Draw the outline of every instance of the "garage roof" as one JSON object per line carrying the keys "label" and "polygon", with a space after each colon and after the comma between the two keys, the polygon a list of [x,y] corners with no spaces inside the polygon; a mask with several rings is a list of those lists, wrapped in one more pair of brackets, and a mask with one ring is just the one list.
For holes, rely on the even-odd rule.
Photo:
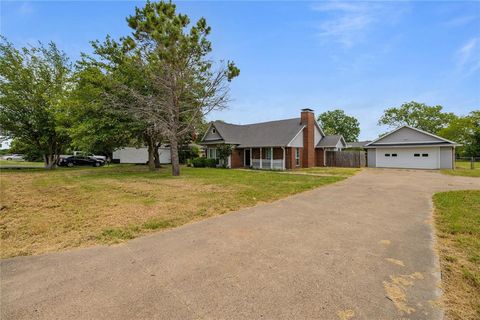
{"label": "garage roof", "polygon": [[371,142],[368,143],[363,147],[368,148],[384,147],[405,146],[460,146],[457,143],[438,136],[416,128],[406,125],[404,125],[386,134]]}

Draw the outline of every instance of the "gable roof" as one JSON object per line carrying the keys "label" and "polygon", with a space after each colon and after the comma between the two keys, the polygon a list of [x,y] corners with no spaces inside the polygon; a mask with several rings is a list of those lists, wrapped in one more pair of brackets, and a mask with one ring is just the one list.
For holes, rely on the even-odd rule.
{"label": "gable roof", "polygon": [[338,142],[342,142],[343,146],[346,147],[346,143],[342,135],[327,135],[318,143],[316,147],[336,147],[338,143]]}
{"label": "gable roof", "polygon": [[212,126],[216,128],[217,132],[221,136],[223,140],[210,140],[203,138],[201,143],[212,143],[222,141],[228,144],[235,144],[242,148],[249,147],[266,147],[287,146],[292,140],[305,126],[300,123],[302,119],[298,118],[284,120],[272,121],[260,123],[241,125],[232,124],[221,121],[216,121],[212,122],[208,132]]}
{"label": "gable roof", "polygon": [[[399,146],[420,145],[442,145],[459,146],[457,143],[427,132],[407,125],[404,125],[368,143],[363,147],[367,148],[371,148],[381,146]],[[381,141],[383,140],[404,128],[408,129],[432,138],[431,140],[420,140],[416,141],[405,139],[396,141],[384,142]]]}

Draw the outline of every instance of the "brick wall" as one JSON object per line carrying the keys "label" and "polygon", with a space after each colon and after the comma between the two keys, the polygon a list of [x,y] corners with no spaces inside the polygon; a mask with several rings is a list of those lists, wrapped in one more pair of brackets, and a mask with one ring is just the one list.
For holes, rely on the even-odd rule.
{"label": "brick wall", "polygon": [[242,149],[234,149],[232,150],[231,159],[231,168],[240,168],[244,166],[244,150]]}

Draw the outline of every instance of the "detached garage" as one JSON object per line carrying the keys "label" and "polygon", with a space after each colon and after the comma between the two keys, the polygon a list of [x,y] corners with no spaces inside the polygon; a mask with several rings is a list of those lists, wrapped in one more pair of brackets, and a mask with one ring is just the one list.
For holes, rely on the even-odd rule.
{"label": "detached garage", "polygon": [[455,148],[458,144],[451,141],[421,130],[408,126],[403,126],[363,146],[367,149],[367,159],[369,167],[390,168],[432,169],[453,169],[455,161]]}

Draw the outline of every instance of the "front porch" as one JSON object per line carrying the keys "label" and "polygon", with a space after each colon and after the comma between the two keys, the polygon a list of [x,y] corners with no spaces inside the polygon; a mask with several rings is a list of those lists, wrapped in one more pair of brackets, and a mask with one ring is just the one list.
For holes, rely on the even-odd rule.
{"label": "front porch", "polygon": [[[244,162],[244,166],[256,169],[279,170],[284,170],[287,168],[286,159],[286,148],[282,147],[263,147],[261,148],[244,148],[244,155],[245,157]],[[250,159],[247,158],[250,157]]]}

